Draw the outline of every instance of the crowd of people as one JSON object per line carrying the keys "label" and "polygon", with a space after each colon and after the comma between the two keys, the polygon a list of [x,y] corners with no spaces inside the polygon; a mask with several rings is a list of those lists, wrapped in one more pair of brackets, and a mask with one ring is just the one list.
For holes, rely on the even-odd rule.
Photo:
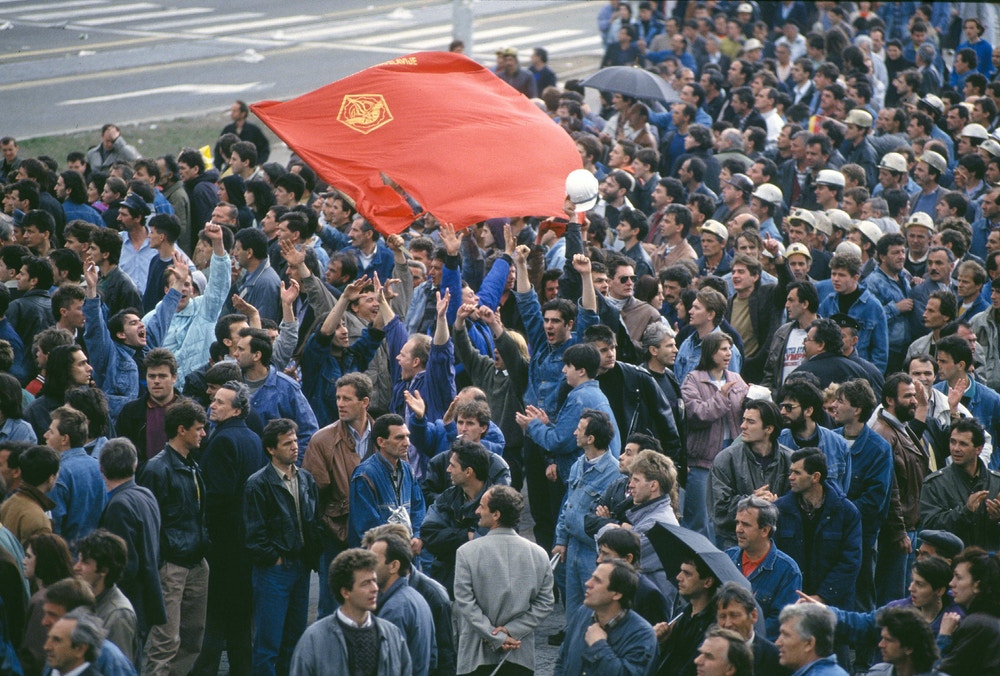
{"label": "crowd of people", "polygon": [[[511,215],[458,230],[419,208],[405,233],[382,235],[350,199],[294,155],[286,166],[270,161],[267,137],[237,101],[209,160],[197,149],[146,159],[109,123],[95,147],[57,159],[22,157],[15,138],[0,138],[3,209],[0,226],[0,672],[15,674],[217,674],[225,652],[230,674],[533,674],[536,640],[560,646],[555,674],[770,675],[996,673],[1000,668],[1000,269],[1000,53],[983,36],[998,29],[995,6],[971,3],[640,2],[611,1],[597,9],[607,65],[647,66],[680,96],[667,107],[609,90],[592,110],[578,81],[558,82],[541,47],[523,69],[514,48],[497,50],[497,73],[564,128],[580,152],[582,168],[568,176],[564,218]],[[537,634],[558,603],[565,609],[565,629],[545,638]],[[308,624],[311,572],[319,571],[317,620]]]}

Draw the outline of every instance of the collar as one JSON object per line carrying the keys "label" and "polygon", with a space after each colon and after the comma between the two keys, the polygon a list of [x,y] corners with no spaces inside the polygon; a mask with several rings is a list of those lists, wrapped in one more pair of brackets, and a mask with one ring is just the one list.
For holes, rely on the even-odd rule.
{"label": "collar", "polygon": [[595,611],[592,615],[593,621],[603,628],[606,632],[612,630],[624,620],[628,613],[628,609],[622,609],[618,614],[606,623],[602,625]]}
{"label": "collar", "polygon": [[298,479],[298,468],[293,464],[289,473],[286,474],[283,470],[280,469],[271,461],[270,466],[282,482],[286,483]]}
{"label": "collar", "polygon": [[58,670],[53,669],[51,673],[55,676],[78,676],[87,670],[90,666],[90,662],[85,661],[77,667],[69,671],[63,673]]}
{"label": "collar", "polygon": [[356,628],[369,628],[374,624],[372,612],[367,612],[365,621],[360,625],[345,614],[343,612],[339,607],[336,612],[337,618],[344,624]]}

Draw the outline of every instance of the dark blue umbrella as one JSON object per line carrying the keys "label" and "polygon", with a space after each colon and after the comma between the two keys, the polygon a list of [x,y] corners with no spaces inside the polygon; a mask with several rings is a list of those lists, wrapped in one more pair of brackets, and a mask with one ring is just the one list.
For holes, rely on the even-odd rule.
{"label": "dark blue umbrella", "polygon": [[665,81],[659,76],[641,68],[629,66],[612,66],[600,70],[580,83],[584,86],[641,99],[662,101],[667,103],[679,101],[678,93]]}

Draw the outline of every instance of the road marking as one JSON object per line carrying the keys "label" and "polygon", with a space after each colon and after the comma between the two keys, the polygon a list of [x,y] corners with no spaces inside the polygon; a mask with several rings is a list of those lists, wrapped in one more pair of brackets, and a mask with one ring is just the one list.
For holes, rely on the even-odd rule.
{"label": "road marking", "polygon": [[476,38],[474,49],[474,53],[492,53],[504,47],[511,46],[517,46],[530,44],[532,47],[545,44],[550,41],[555,45],[560,40],[568,37],[581,35],[583,31],[570,29],[562,29],[541,33],[526,35],[521,38],[520,43],[512,45],[505,41],[481,42]]}
{"label": "road marking", "polygon": [[[318,28],[312,27],[275,31],[270,38],[290,41],[308,41],[335,38],[358,33],[360,28],[356,25],[342,25],[324,28]],[[370,30],[390,29],[399,25],[398,21],[371,21],[364,24],[363,29]]]}
{"label": "road marking", "polygon": [[552,46],[547,48],[549,54],[561,54],[581,48],[591,47],[596,48],[598,53],[603,54],[605,50],[603,39],[599,36],[595,36],[556,43]]}
{"label": "road marking", "polygon": [[285,17],[240,23],[232,23],[226,22],[225,25],[217,26],[211,26],[193,30],[191,33],[206,35],[212,35],[233,32],[239,32],[250,30],[264,29],[286,25],[320,21],[320,17],[308,15],[295,15],[297,16]]}
{"label": "road marking", "polygon": [[113,12],[130,11],[140,9],[147,9],[158,8],[158,5],[151,3],[136,3],[116,6],[105,6],[94,8],[75,10],[67,12],[63,11],[52,12],[37,14],[33,13],[31,14],[18,16],[17,19],[30,22],[36,22],[54,19],[70,19],[74,17],[85,16],[90,16],[103,13],[109,14]]}
{"label": "road marking", "polygon": [[268,86],[258,82],[242,84],[219,84],[215,85],[199,84],[190,84],[174,85],[156,88],[117,93],[108,95],[62,101],[55,104],[59,106],[78,105],[109,102],[161,94],[182,94],[203,95],[236,94],[263,89]]}
{"label": "road marking", "polygon": [[[153,32],[171,28],[177,28],[194,25],[203,25],[205,21],[204,17],[200,17],[174,21],[162,22],[158,22],[148,30]],[[236,21],[246,19],[254,19],[265,15],[261,12],[245,12],[243,13],[226,14],[224,18],[228,21]]]}
{"label": "road marking", "polygon": [[69,2],[62,2],[43,4],[37,4],[23,0],[9,0],[18,3],[25,5],[22,7],[2,7],[0,10],[5,14],[10,14],[27,10],[36,11],[40,10],[57,9],[79,6],[108,5],[107,0],[76,0]]}
{"label": "road marking", "polygon": [[92,26],[98,26],[108,24],[121,23],[131,21],[145,21],[157,18],[169,18],[177,16],[182,16],[211,13],[216,10],[210,8],[197,7],[193,8],[188,8],[165,10],[157,12],[131,14],[98,19],[90,19],[72,22],[73,25]]}
{"label": "road marking", "polygon": [[[474,38],[476,45],[476,50],[478,53],[480,45],[486,47],[490,54],[494,52],[493,43],[482,45],[480,39],[490,39],[508,36],[521,35],[525,39],[531,37],[523,33],[531,30],[530,27],[522,26],[510,26],[484,30],[478,30],[474,31]],[[416,41],[406,41],[405,45],[414,49],[420,50],[437,48],[444,49],[446,45],[441,38]],[[508,42],[506,39],[501,46],[508,46]]]}

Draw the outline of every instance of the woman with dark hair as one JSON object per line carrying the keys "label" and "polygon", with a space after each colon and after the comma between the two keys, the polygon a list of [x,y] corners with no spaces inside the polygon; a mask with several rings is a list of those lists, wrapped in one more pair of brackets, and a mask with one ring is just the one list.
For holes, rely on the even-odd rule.
{"label": "woman with dark hair", "polygon": [[681,345],[695,330],[690,324],[688,320],[693,303],[697,296],[697,291],[693,288],[682,289],[674,308],[677,314],[677,320],[678,330],[675,339],[677,346]]}
{"label": "woman with dark hair", "polygon": [[713,529],[707,506],[707,483],[713,460],[720,451],[730,445],[739,434],[742,417],[742,402],[749,388],[738,373],[729,370],[732,353],[732,338],[718,330],[702,338],[700,362],[686,377],[681,386],[682,396],[685,403],[688,458],[687,496],[684,502],[683,526],[714,539]]}
{"label": "woman with dark hair", "polygon": [[32,444],[37,443],[37,437],[30,424],[23,419],[22,398],[22,391],[19,381],[8,373],[0,373],[0,440],[26,441]]}
{"label": "woman with dark hair", "polygon": [[91,174],[90,179],[87,185],[87,203],[101,214],[108,209],[108,204],[104,203],[101,198],[108,176],[105,172],[96,171]]}
{"label": "woman with dark hair", "polygon": [[26,673],[41,673],[45,660],[44,646],[47,636],[47,630],[42,624],[45,589],[56,582],[73,576],[73,561],[68,545],[61,536],[51,533],[39,533],[29,538],[25,544],[25,556],[23,562],[25,576],[34,591],[28,604],[27,622],[22,643],[19,652]]}
{"label": "woman with dark hair", "polygon": [[106,395],[99,389],[95,387],[76,387],[67,391],[65,398],[66,404],[84,413],[88,420],[88,434],[83,448],[89,455],[99,460],[101,450],[108,439],[107,435],[111,425],[109,409]]}
{"label": "woman with dark hair", "polygon": [[835,27],[828,31],[825,35],[824,41],[826,60],[835,64],[842,72],[844,68],[843,52],[849,45],[849,39],[841,29]]}
{"label": "woman with dark hair", "polygon": [[945,613],[937,640],[943,657],[939,668],[943,674],[979,674],[1000,673],[1000,557],[995,553],[989,553],[977,547],[968,547],[954,559],[954,574],[950,587],[955,601],[970,613],[963,619],[956,613]]}
{"label": "woman with dark hair", "polygon": [[258,179],[253,179],[246,182],[244,186],[244,199],[247,206],[253,214],[255,219],[254,227],[259,227],[259,225],[266,215],[268,210],[275,204],[273,193],[273,189],[265,181]]}
{"label": "woman with dark hair", "polygon": [[71,387],[89,385],[92,371],[86,355],[80,346],[74,343],[69,345],[60,345],[50,352],[46,366],[46,379],[36,399],[26,410],[24,416],[25,420],[30,423],[38,439],[43,437],[51,422],[51,412],[65,403],[66,391]]}
{"label": "woman with dark hair", "polygon": [[642,275],[636,282],[634,290],[634,295],[636,299],[650,304],[656,308],[661,308],[663,301],[662,289],[658,279],[650,275]]}

